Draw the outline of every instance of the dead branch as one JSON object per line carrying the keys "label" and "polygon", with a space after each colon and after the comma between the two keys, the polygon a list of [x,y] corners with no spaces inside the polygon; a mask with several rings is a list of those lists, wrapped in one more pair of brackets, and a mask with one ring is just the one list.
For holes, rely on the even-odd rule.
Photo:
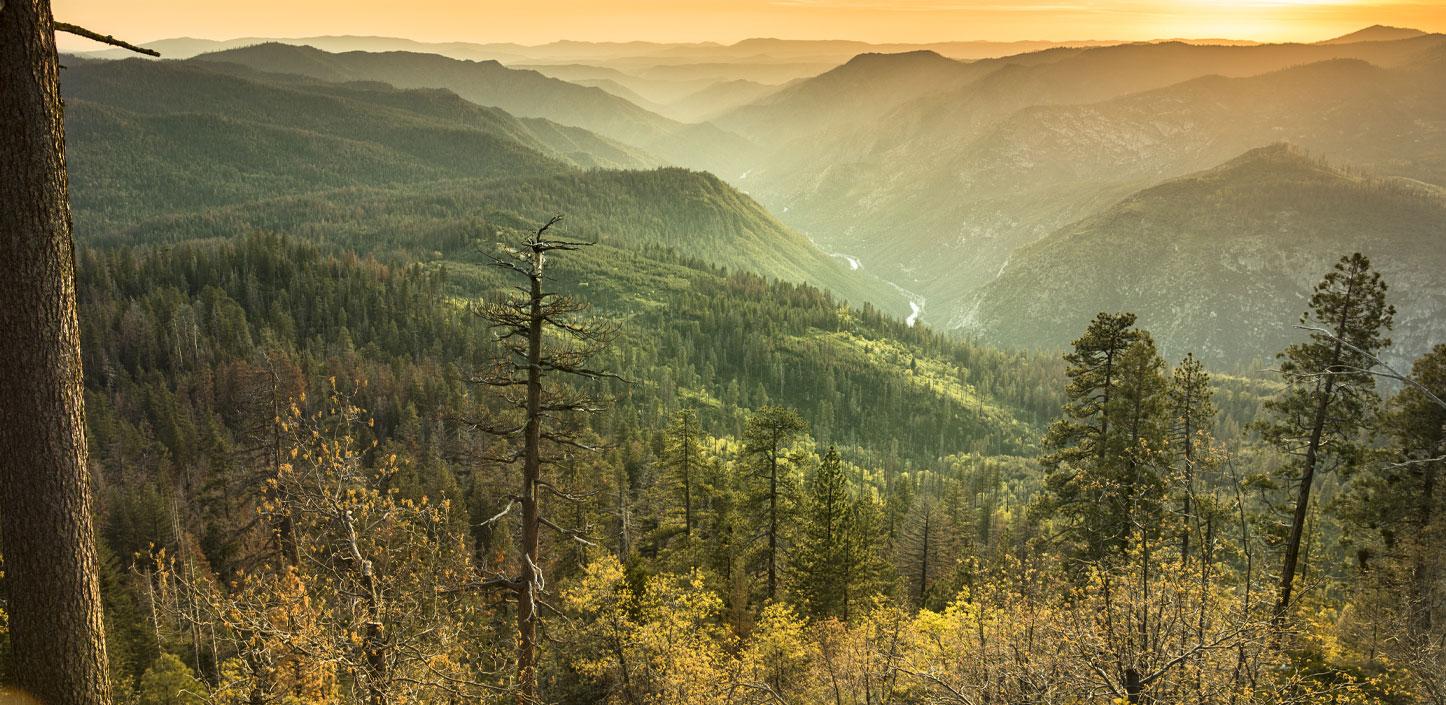
{"label": "dead branch", "polygon": [[158,58],[162,55],[158,51],[138,46],[127,42],[110,35],[103,35],[70,23],[60,22],[54,22],[55,31],[77,35],[97,42],[114,46],[138,53]]}

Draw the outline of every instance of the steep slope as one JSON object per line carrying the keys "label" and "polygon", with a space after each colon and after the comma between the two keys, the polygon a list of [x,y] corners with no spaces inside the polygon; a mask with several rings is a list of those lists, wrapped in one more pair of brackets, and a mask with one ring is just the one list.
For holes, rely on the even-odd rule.
{"label": "steep slope", "polygon": [[1405,180],[1367,177],[1328,166],[1285,144],[1255,149],[1214,169],[1152,187],[1016,253],[1007,270],[981,292],[969,321],[971,329],[990,340],[1014,346],[1048,349],[1065,347],[1097,311],[1133,310],[1173,357],[1190,350],[1213,360],[1239,364],[1268,358],[1300,334],[1291,327],[1305,308],[1312,285],[1345,253],[1366,252],[1391,286],[1390,301],[1399,309],[1393,356],[1414,357],[1446,335],[1446,189]]}
{"label": "steep slope", "polygon": [[465,61],[434,54],[407,52],[349,52],[333,54],[313,48],[280,44],[265,44],[202,55],[196,59],[241,64],[260,71],[301,75],[325,81],[379,81],[401,88],[442,88],[480,105],[498,107],[516,116],[545,118],[566,125],[577,126],[646,151],[677,165],[705,168],[724,163],[743,146],[742,140],[714,127],[686,125],[662,117],[600,89],[573,84],[531,71],[510,69],[494,61]]}
{"label": "steep slope", "polygon": [[460,247],[489,227],[524,227],[551,213],[569,213],[579,235],[637,249],[667,248],[734,269],[827,287],[850,300],[903,304],[881,283],[854,273],[775,220],[755,202],[710,175],[676,169],[653,171],[584,170],[560,157],[554,148],[567,140],[601,140],[584,132],[539,121],[520,121],[499,110],[479,107],[443,91],[402,91],[379,84],[334,84],[253,74],[247,79],[207,62],[90,62],[67,71],[65,89],[77,228],[84,237],[113,241],[179,240],[257,230],[288,232],[351,242],[384,242],[429,252]]}

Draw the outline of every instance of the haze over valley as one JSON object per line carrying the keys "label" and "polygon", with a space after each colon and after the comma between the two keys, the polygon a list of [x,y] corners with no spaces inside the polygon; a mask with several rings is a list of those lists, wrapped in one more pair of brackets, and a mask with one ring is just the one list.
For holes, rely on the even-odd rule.
{"label": "haze over valley", "polygon": [[[1104,216],[1139,192],[1219,167],[1274,144],[1370,181],[1412,180],[1424,202],[1438,201],[1446,173],[1446,83],[1446,36],[1411,29],[1376,26],[1314,43],[1269,44],[1242,40],[1022,42],[955,42],[911,44],[755,39],[733,43],[559,42],[543,45],[434,43],[376,37],[156,41],[150,45],[184,60],[188,77],[220,73],[256,86],[294,84],[297,76],[332,84],[380,83],[401,90],[442,89],[469,103],[550,134],[543,151],[578,168],[634,169],[672,166],[711,173],[737,191],[739,202],[756,201],[792,240],[805,239],[836,262],[790,252],[786,243],[762,261],[725,259],[723,263],[769,274],[786,272],[933,327],[1008,346],[1060,350],[1091,311],[1133,301],[1107,279],[1085,288],[1072,317],[1051,325],[996,308],[1024,267],[1063,232]],[[1292,271],[1281,261],[1244,264],[1270,278],[1296,276],[1291,294],[1247,301],[1229,290],[1210,293],[1211,306],[1186,314],[1173,326],[1242,331],[1292,320],[1305,292],[1301,277],[1327,263],[1325,250],[1308,267]],[[1432,272],[1439,243],[1426,233],[1400,241],[1377,235],[1375,252],[1385,268],[1434,288],[1442,283]],[[1242,183],[1215,196],[1210,215],[1225,222],[1277,219],[1285,205],[1241,202],[1254,183]],[[1421,299],[1400,338],[1407,358],[1438,334],[1439,301]],[[86,66],[76,72],[74,98],[91,101],[91,75],[115,74],[106,81],[159,81],[160,68]],[[113,92],[153,111],[227,111],[227,106],[151,100],[119,82]],[[375,169],[357,168],[356,183],[401,183],[418,178],[401,160]],[[1386,208],[1371,214],[1382,232],[1431,230],[1437,221],[1394,222],[1411,215]],[[1227,339],[1234,364],[1267,358],[1282,335],[1249,344]],[[1154,247],[1125,238],[1114,252],[1126,266]],[[1233,271],[1242,266],[1226,248],[1213,246],[1204,255]],[[1161,332],[1164,349],[1181,352],[1200,341]],[[1186,247],[1212,234],[1174,232]],[[85,174],[87,144],[79,142],[78,166]],[[860,281],[840,283],[840,268]],[[340,90],[292,85],[285,90]],[[114,48],[87,56],[116,57]],[[176,97],[202,102],[204,93]]]}

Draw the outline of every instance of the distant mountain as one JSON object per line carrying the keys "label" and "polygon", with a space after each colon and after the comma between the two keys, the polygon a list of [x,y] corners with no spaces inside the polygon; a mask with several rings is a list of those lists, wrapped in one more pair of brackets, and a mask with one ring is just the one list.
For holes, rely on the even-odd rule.
{"label": "distant mountain", "polygon": [[614,61],[610,65],[626,67],[646,79],[678,82],[699,81],[716,82],[742,80],[770,84],[780,84],[817,75],[835,67],[839,62],[831,60],[780,62],[765,56],[750,59],[734,60],[725,58],[706,62],[688,63],[653,63],[654,57],[640,57],[634,61]]}
{"label": "distant mountain", "polygon": [[1147,189],[1015,253],[1003,275],[982,290],[968,320],[970,330],[996,343],[1040,349],[1064,349],[1098,311],[1135,311],[1172,358],[1190,351],[1229,365],[1268,359],[1302,333],[1292,327],[1305,309],[1311,288],[1340,256],[1358,251],[1368,254],[1391,287],[1388,297],[1398,310],[1393,357],[1413,358],[1446,336],[1446,189],[1408,180],[1364,176],[1311,158],[1298,148],[1281,144],[1253,150],[1216,168]]}
{"label": "distant mountain", "polygon": [[[827,89],[830,76],[847,75],[843,67],[720,118],[718,122],[762,145],[736,181],[791,225],[927,301],[924,320],[947,326],[968,306],[972,290],[994,278],[1014,250],[1152,183],[1204,169],[1255,146],[1286,139],[1386,174],[1445,183],[1446,91],[1435,72],[1446,62],[1446,35],[1428,35],[1407,40],[1329,45],[1198,46],[1183,44],[1140,44],[1088,49],[1062,49],[967,63],[937,73],[937,82],[910,83],[915,60],[879,57],[863,81],[842,81]],[[773,109],[790,96],[820,94],[794,109]],[[897,85],[904,100],[881,112]]]}
{"label": "distant mountain", "polygon": [[[394,37],[339,35],[293,38],[267,37],[245,37],[222,40],[190,38],[168,38],[141,45],[159,51],[164,59],[189,59],[201,54],[268,43],[278,43],[312,47],[332,52],[359,51],[407,51],[433,53],[468,60],[524,60],[524,55],[516,53],[520,45],[455,42],[434,43]],[[89,58],[118,59],[132,58],[136,54],[124,49],[107,49],[80,54]]]}
{"label": "distant mountain", "polygon": [[1415,29],[1395,27],[1382,25],[1374,25],[1364,29],[1331,39],[1320,42],[1320,44],[1344,44],[1362,42],[1394,41],[1422,36],[1427,33]]}
{"label": "distant mountain", "polygon": [[325,81],[379,81],[401,88],[443,88],[479,105],[494,106],[521,117],[538,117],[581,128],[649,152],[673,164],[709,169],[728,164],[746,145],[742,139],[711,126],[687,125],[664,118],[600,89],[576,85],[531,71],[510,69],[494,61],[464,61],[433,54],[406,52],[349,52],[334,54],[312,48],[272,43],[202,55],[195,60],[235,63],[261,71],[301,75]]}
{"label": "distant mountain", "polygon": [[[660,76],[642,67],[647,76],[605,67],[576,64],[546,65],[514,65],[513,67],[534,70],[545,75],[581,85],[597,87],[657,114],[686,123],[694,123],[708,121],[739,106],[754,102],[783,89],[782,85],[733,77],[687,77],[683,78]],[[723,73],[748,73],[744,71]]]}
{"label": "distant mountain", "polygon": [[850,127],[871,124],[901,105],[952,86],[964,85],[988,73],[992,67],[979,63],[969,63],[952,60],[931,50],[895,54],[860,54],[839,67],[719,116],[714,122],[727,129],[754,136],[756,141],[782,144],[823,131],[835,133]]}
{"label": "distant mountain", "polygon": [[[417,51],[470,60],[494,59],[506,62],[661,64],[713,62],[817,62],[839,64],[860,53],[896,53],[928,49],[961,60],[1004,56],[1063,46],[1099,46],[1119,44],[1120,40],[1022,41],[962,41],[931,43],[874,43],[844,40],[798,40],[763,38],[746,39],[728,45],[714,42],[685,43],[560,41],[536,45],[509,43],[425,42],[395,37],[342,35],[303,37],[248,37],[228,39],[167,38],[142,45],[161,51],[165,58],[184,59],[203,53],[272,42],[310,46],[333,52],[358,51]],[[127,58],[126,49],[85,52],[94,58]],[[1192,43],[1225,44],[1254,44],[1246,41],[1223,39],[1190,39]]]}
{"label": "distant mountain", "polygon": [[679,169],[640,171],[598,170],[600,165],[647,166],[633,151],[587,132],[476,105],[442,90],[400,90],[379,83],[334,83],[252,71],[231,63],[130,61],[76,62],[63,76],[73,203],[78,234],[89,241],[170,241],[266,231],[352,243],[402,243],[425,250],[464,247],[493,227],[525,227],[553,213],[568,213],[571,233],[637,251],[663,247],[714,265],[825,287],[856,303],[875,301],[899,312],[905,305],[889,288],[814,247],[805,237],[783,226],[755,202],[711,175]]}

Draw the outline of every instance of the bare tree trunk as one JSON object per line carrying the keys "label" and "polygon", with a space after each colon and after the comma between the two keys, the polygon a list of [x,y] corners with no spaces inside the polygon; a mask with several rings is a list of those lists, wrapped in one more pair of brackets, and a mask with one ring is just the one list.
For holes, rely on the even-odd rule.
{"label": "bare tree trunk", "polygon": [[[546,253],[577,250],[592,244],[549,238],[546,233],[562,219],[556,215],[527,239],[521,250],[504,246],[506,257],[493,257],[493,264],[528,280],[525,297],[481,305],[477,311],[493,328],[507,331],[496,338],[503,348],[493,369],[475,381],[501,390],[524,389],[520,399],[504,391],[501,398],[523,413],[522,426],[480,427],[484,432],[508,439],[522,433],[522,447],[510,455],[492,460],[507,466],[521,460],[521,488],[498,519],[515,505],[522,508],[518,571],[513,577],[497,576],[483,584],[512,591],[517,603],[516,669],[515,700],[520,705],[540,703],[537,673],[540,613],[545,591],[540,544],[540,531],[546,526],[565,538],[591,545],[578,530],[561,527],[542,514],[539,491],[544,489],[559,498],[575,502],[579,496],[543,478],[544,463],[558,462],[543,455],[542,442],[589,451],[596,450],[565,429],[543,427],[544,421],[559,415],[595,412],[597,402],[584,392],[543,389],[544,375],[555,374],[583,380],[618,379],[614,374],[588,368],[585,361],[607,345],[613,331],[608,327],[568,319],[586,310],[586,303],[543,290]],[[544,332],[546,325],[574,344],[570,346],[545,347]]]}
{"label": "bare tree trunk", "polygon": [[541,520],[538,504],[538,487],[541,479],[542,365],[542,342],[544,315],[542,309],[543,292],[541,280],[543,257],[539,251],[533,255],[533,272],[530,283],[530,291],[527,351],[526,421],[524,443],[523,481],[519,500],[522,510],[522,563],[517,584],[517,624],[518,628],[517,659],[517,700],[520,705],[528,705],[537,702],[536,655],[538,632],[537,591]]}
{"label": "bare tree trunk", "polygon": [[7,0],[0,10],[0,166],[0,340],[0,514],[0,534],[4,540],[11,630],[11,674],[16,685],[47,705],[109,705],[110,695],[89,482],[67,172],[64,163],[64,135],[53,22],[49,0]]}
{"label": "bare tree trunk", "polygon": [[[1428,548],[1430,539],[1428,535],[1426,546],[1417,547],[1412,564],[1412,593],[1413,603],[1410,610],[1412,626],[1423,633],[1429,631],[1433,625],[1436,607],[1435,603],[1432,599],[1433,573],[1432,551]],[[1420,514],[1422,531],[1432,532],[1436,471],[1433,464],[1428,463],[1423,466],[1423,485]]]}

